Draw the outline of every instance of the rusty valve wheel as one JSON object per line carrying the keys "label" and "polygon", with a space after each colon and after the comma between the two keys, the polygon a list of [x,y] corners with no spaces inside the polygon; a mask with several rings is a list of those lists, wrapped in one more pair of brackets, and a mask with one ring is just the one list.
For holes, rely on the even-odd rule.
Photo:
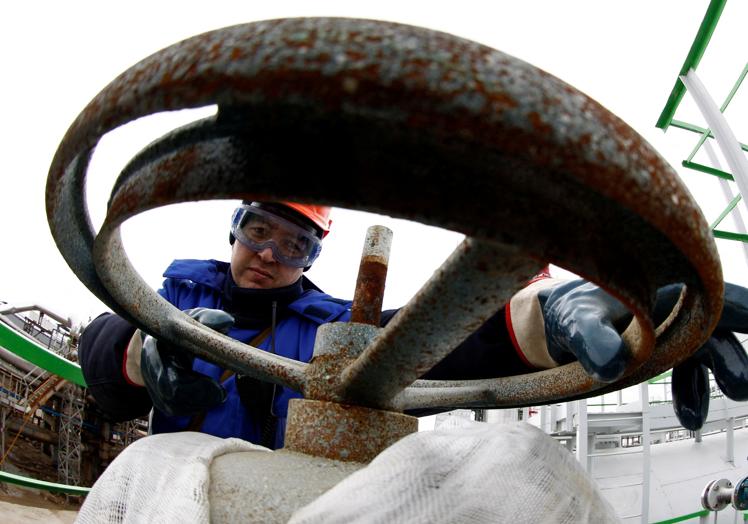
{"label": "rusty valve wheel", "polygon": [[[52,162],[46,192],[48,219],[57,245],[73,271],[106,304],[142,328],[234,370],[295,389],[312,398],[398,411],[409,408],[519,406],[584,397],[633,384],[662,372],[689,356],[711,334],[722,305],[721,269],[711,233],[698,208],[669,165],[636,132],[587,96],[539,69],[493,49],[440,32],[386,22],[328,18],[274,20],[230,27],[192,37],[154,54],[123,73],[94,98],[70,127]],[[134,272],[122,247],[118,229],[125,220],[145,210],[172,203],[218,198],[291,200],[352,208],[410,219],[464,233],[467,238],[398,316],[326,382],[310,370],[315,366],[263,352],[203,328],[157,296]],[[626,304],[635,317],[625,335],[636,357],[623,379],[613,385],[594,382],[576,363],[528,375],[473,381],[416,381],[501,306],[549,261],[603,286]],[[149,113],[217,104],[217,115],[174,131],[138,155],[115,183],[104,225],[96,235],[82,197],[90,154],[104,133]],[[656,289],[674,282],[686,284],[679,305],[657,331],[650,318]]]}

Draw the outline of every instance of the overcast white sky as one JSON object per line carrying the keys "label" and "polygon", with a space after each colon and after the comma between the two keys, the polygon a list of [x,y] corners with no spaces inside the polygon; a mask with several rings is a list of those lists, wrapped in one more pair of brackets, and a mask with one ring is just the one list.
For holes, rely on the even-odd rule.
{"label": "overcast white sky", "polygon": [[[3,69],[0,97],[4,106],[0,136],[3,184],[0,193],[2,252],[0,259],[0,299],[16,304],[38,303],[81,321],[105,309],[72,273],[55,247],[46,221],[44,191],[48,167],[65,130],[91,98],[120,72],[154,51],[197,33],[243,22],[291,16],[343,16],[383,19],[433,28],[475,40],[518,57],[548,71],[595,98],[646,137],[683,176],[711,222],[725,205],[716,179],[690,173],[679,166],[699,137],[673,128],[666,135],[654,127],[709,2],[672,0],[615,2],[534,0],[520,2],[438,1],[378,1],[376,5],[350,2],[230,2],[134,1],[123,3],[52,1],[4,3],[0,10],[0,45]],[[332,295],[351,298],[366,226],[382,222],[395,230],[385,308],[404,304],[459,242],[461,236],[418,225],[336,209],[333,233],[327,238],[322,256],[308,276]],[[163,270],[173,258],[228,258],[227,226],[234,203],[214,202],[151,212],[126,224],[124,237],[132,261],[147,281],[158,288]],[[145,119],[108,135],[98,147],[89,175],[88,198],[94,224],[101,224],[111,184],[124,164],[144,145],[197,114]],[[746,62],[747,39],[743,27],[748,15],[746,1],[729,0],[711,45],[697,72],[720,104]],[[718,241],[727,280],[748,285],[748,276],[741,248],[735,243]],[[741,91],[726,113],[742,142],[747,142],[748,86]],[[675,118],[705,125],[688,94]]]}

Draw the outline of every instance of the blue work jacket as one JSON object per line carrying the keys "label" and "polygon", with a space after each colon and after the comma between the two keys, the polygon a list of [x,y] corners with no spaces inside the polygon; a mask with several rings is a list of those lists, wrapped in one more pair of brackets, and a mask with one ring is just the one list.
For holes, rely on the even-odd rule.
{"label": "blue work jacket", "polygon": [[[350,320],[350,301],[341,301],[314,289],[308,289],[288,306],[288,314],[276,325],[274,333],[276,354],[306,363],[312,358],[314,342],[317,329],[322,323]],[[214,260],[175,260],[164,273],[166,279],[159,293],[168,301],[181,310],[199,307],[223,309],[223,293],[228,267],[227,263]],[[208,411],[199,431],[221,437],[237,437],[254,442],[260,442],[262,435],[262,421],[254,420],[245,408],[237,390],[236,377],[232,375],[222,383],[227,393],[227,398],[222,404]],[[275,448],[282,447],[287,415],[288,400],[292,398],[301,398],[301,394],[285,387],[277,386],[273,401],[273,413],[278,419],[275,438]],[[173,432],[185,430],[193,417],[170,417],[154,409],[151,425],[153,433]],[[194,370],[219,380],[225,369],[196,357],[193,366]],[[241,329],[234,327],[227,334],[234,339],[247,343],[257,336],[262,329]],[[271,337],[266,337],[259,348],[270,352]]]}

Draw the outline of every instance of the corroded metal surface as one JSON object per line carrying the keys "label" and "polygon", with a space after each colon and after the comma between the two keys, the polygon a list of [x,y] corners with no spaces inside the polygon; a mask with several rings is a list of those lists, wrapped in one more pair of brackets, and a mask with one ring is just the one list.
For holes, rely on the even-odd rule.
{"label": "corroded metal surface", "polygon": [[382,306],[392,238],[392,231],[383,226],[372,226],[367,231],[358,274],[351,313],[351,322],[371,324],[376,326],[380,324]]}
{"label": "corroded metal surface", "polygon": [[320,325],[317,330],[314,347],[314,357],[325,355],[334,355],[352,359],[358,357],[380,331],[378,327],[373,325],[350,322],[337,322]]}
{"label": "corroded metal surface", "polygon": [[[345,19],[288,19],[236,26],[187,39],[142,61],[109,84],[71,125],[53,161],[47,184],[47,212],[54,239],[77,276],[104,302],[147,330],[170,339],[180,335],[193,352],[214,338],[158,302],[123,261],[117,231],[124,220],[145,210],[168,203],[213,198],[280,199],[322,203],[377,212],[456,230],[470,237],[454,256],[456,263],[437,274],[368,350],[342,372],[340,385],[346,397],[371,406],[405,405],[428,388],[419,383],[410,391],[401,391],[505,300],[537,268],[549,261],[604,286],[637,316],[639,355],[650,353],[655,331],[648,319],[657,288],[679,281],[688,287],[679,312],[659,337],[650,358],[614,386],[590,382],[572,365],[526,378],[449,385],[448,401],[457,404],[528,404],[525,384],[531,384],[532,403],[597,393],[650,377],[685,359],[704,341],[717,321],[722,297],[721,269],[710,231],[697,206],[670,166],[634,131],[595,102],[563,82],[511,56],[447,34],[391,23]],[[135,158],[116,182],[105,223],[98,235],[93,232],[82,195],[90,152],[103,134],[123,123],[154,112],[218,103],[218,115],[167,136]],[[211,348],[215,360],[246,373],[305,391],[305,365],[267,358],[252,350],[242,357],[221,351],[230,343],[222,341]],[[325,172],[326,185],[306,175],[310,172]],[[493,288],[479,286],[481,274]],[[412,330],[411,344],[399,341]],[[504,260],[492,260],[492,249]]]}
{"label": "corroded metal surface", "polygon": [[344,461],[367,463],[382,451],[402,438],[418,430],[418,418],[404,414],[324,401],[293,399],[289,402],[288,417],[285,440],[285,449],[315,456]]}
{"label": "corroded metal surface", "polygon": [[316,333],[313,358],[305,372],[307,380],[304,390],[304,397],[312,399],[342,402],[349,401],[341,390],[340,376],[344,369],[354,361],[368,346],[382,329],[373,325],[354,322],[335,322],[320,325]]}

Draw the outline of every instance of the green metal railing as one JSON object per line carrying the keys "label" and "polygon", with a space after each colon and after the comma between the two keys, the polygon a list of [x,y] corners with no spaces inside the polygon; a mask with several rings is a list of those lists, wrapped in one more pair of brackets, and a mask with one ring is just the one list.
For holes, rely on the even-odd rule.
{"label": "green metal railing", "polygon": [[672,375],[672,369],[648,380],[649,385],[650,384],[654,384],[658,383],[667,378],[670,378]]}
{"label": "green metal railing", "polygon": [[[671,126],[702,135],[688,157],[682,163],[683,167],[731,181],[735,180],[732,175],[719,169],[701,164],[693,161],[696,154],[708,138],[715,138],[710,129],[706,129],[696,125],[673,119],[675,113],[687,89],[680,78],[691,70],[695,71],[704,54],[719,21],[727,0],[712,0],[709,5],[689,52],[680,70],[678,77],[665,105],[655,125],[665,131]],[[717,225],[728,215],[733,211],[740,198],[736,197],[728,205],[711,226],[715,238],[739,241],[748,243],[748,235],[739,233],[716,229]],[[732,100],[748,74],[748,62],[746,64],[720,108],[723,113]],[[748,146],[740,142],[740,146],[743,151],[748,151]]]}
{"label": "green metal railing", "polygon": [[[708,137],[714,137],[710,129],[701,129],[701,135],[699,140],[687,159],[681,163],[684,167],[730,181],[734,181],[734,177],[730,174],[715,168],[694,162],[693,159],[698,151],[705,142]],[[744,234],[716,229],[717,225],[733,210],[742,197],[739,193],[720,214],[718,218],[712,223],[711,228],[715,237],[724,239],[748,242],[748,235]],[[744,80],[748,71],[748,63],[747,63],[738,78],[733,87],[720,108],[721,113],[725,111],[740,86]],[[741,150],[748,151],[748,147],[744,144],[740,143]],[[698,126],[691,126],[689,130],[693,131]]]}
{"label": "green metal railing", "polygon": [[[650,524],[673,524],[703,517],[708,516],[711,512],[707,510],[703,510],[681,516],[665,520],[655,522]],[[748,513],[744,513],[742,517],[743,522],[748,521]]]}
{"label": "green metal railing", "polygon": [[689,70],[696,69],[707,47],[719,20],[727,0],[712,0],[703,19],[690,50],[681,68],[677,79],[665,106],[656,123],[656,127],[661,129],[666,130],[671,123],[674,115],[686,91],[686,87],[680,79],[680,76],[687,74]]}
{"label": "green metal railing", "polygon": [[730,181],[734,181],[734,178],[731,174],[713,167],[704,165],[699,163],[688,160],[682,160],[682,166],[687,168],[707,174],[726,180]]}
{"label": "green metal railing", "polygon": [[696,512],[676,517],[669,519],[655,522],[651,524],[673,524],[693,519],[700,518],[703,516],[707,516],[710,512],[707,510],[702,510]]}
{"label": "green metal railing", "polygon": [[[670,126],[681,129],[693,132],[701,135],[703,134],[707,134],[709,138],[715,138],[713,133],[710,129],[686,122],[679,120],[673,119],[670,124]],[[743,151],[748,151],[748,145],[742,143],[738,143]],[[745,74],[742,75],[744,80]],[[738,80],[742,83],[741,79]],[[730,175],[731,179],[733,177]]]}

